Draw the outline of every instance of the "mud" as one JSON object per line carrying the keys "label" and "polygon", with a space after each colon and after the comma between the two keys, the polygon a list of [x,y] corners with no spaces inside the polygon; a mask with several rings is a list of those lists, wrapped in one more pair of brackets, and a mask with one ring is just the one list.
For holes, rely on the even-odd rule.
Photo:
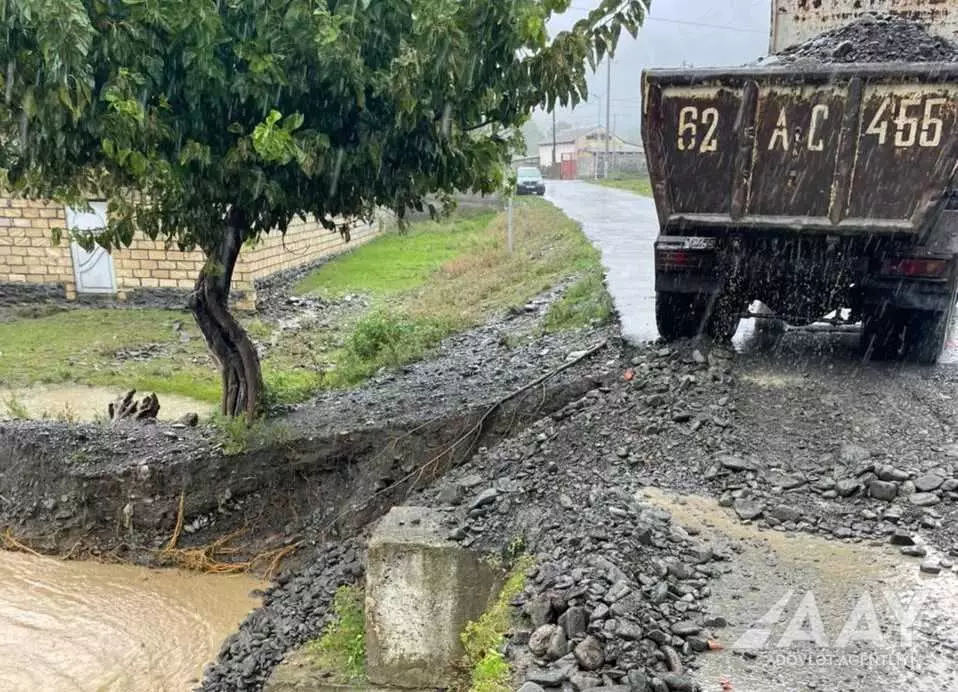
{"label": "mud", "polygon": [[[18,416],[24,413],[31,419],[42,419],[66,422],[92,422],[105,419],[108,405],[116,400],[122,392],[116,389],[79,385],[39,385],[28,388],[12,389],[0,388],[0,421]],[[171,422],[181,419],[186,413],[197,413],[204,420],[213,406],[207,403],[176,395],[162,394],[158,420]]]}
{"label": "mud", "polygon": [[[730,681],[738,692],[785,692],[796,689],[858,690],[875,689],[944,690],[958,687],[951,650],[940,645],[942,633],[953,633],[958,627],[958,579],[922,579],[909,562],[889,546],[852,545],[812,536],[766,530],[743,524],[711,498],[676,495],[647,487],[638,496],[672,513],[674,520],[716,546],[728,547],[736,553],[723,575],[713,585],[708,616],[721,616],[728,624],[719,637],[724,649],[704,656],[696,676],[704,689],[719,689],[723,680]],[[906,610],[915,605],[916,618],[902,631],[903,616],[896,616],[886,599],[889,595]],[[800,641],[787,636],[789,632],[812,633],[815,613],[823,624],[816,641]],[[876,639],[871,641],[868,621],[853,619],[856,611],[875,615]],[[843,641],[840,636],[850,621],[859,638]],[[798,614],[802,602],[808,604],[808,620]]]}

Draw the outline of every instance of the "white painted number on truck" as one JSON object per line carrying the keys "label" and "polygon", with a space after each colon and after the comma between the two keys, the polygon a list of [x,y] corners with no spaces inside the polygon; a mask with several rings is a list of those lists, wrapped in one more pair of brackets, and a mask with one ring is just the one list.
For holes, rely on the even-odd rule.
{"label": "white painted number on truck", "polygon": [[901,99],[896,114],[890,98],[883,100],[864,133],[877,137],[879,144],[886,144],[889,138],[889,125],[893,126],[893,142],[895,147],[906,148],[915,146],[926,147],[938,147],[941,142],[945,123],[940,115],[947,102],[946,98],[936,97],[925,99]]}
{"label": "white painted number on truck", "polygon": [[[677,146],[680,151],[692,151],[697,150],[703,153],[718,151],[718,141],[716,135],[719,118],[719,111],[711,106],[700,111],[696,106],[685,106],[680,110],[679,115]],[[704,129],[704,135],[700,141],[699,136],[700,128]]]}

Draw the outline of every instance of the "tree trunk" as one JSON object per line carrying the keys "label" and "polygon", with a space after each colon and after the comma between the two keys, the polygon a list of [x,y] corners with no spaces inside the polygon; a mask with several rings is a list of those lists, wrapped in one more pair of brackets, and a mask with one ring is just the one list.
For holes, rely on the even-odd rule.
{"label": "tree trunk", "polygon": [[252,423],[257,414],[263,387],[260,363],[255,347],[243,328],[229,313],[228,302],[232,274],[243,242],[245,225],[239,213],[231,213],[223,238],[217,246],[206,251],[207,265],[200,273],[191,296],[190,305],[196,321],[221,369],[222,381],[222,414],[231,417],[245,414],[248,423]]}

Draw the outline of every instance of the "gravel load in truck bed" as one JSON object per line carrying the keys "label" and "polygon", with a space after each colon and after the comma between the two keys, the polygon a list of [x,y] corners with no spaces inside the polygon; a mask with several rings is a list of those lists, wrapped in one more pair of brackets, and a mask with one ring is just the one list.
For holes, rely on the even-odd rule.
{"label": "gravel load in truck bed", "polygon": [[944,39],[930,35],[924,27],[917,23],[898,17],[886,15],[868,15],[856,21],[823,33],[803,43],[786,48],[774,57],[761,61],[767,63],[807,60],[825,63],[885,62],[948,62],[958,60],[958,48]]}

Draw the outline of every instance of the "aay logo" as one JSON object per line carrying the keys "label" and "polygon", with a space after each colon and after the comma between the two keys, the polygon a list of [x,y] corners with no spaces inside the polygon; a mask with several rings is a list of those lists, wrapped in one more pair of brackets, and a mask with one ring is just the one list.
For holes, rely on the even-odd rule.
{"label": "aay logo", "polygon": [[809,644],[820,649],[843,649],[852,644],[867,644],[880,649],[911,647],[914,629],[927,597],[926,591],[919,591],[906,602],[890,590],[882,593],[886,614],[885,625],[891,624],[887,614],[891,614],[895,627],[882,631],[882,622],[875,601],[867,591],[862,593],[834,639],[829,639],[813,592],[805,592],[780,637],[774,640],[776,625],[782,622],[789,605],[795,601],[795,590],[789,590],[732,645],[731,649],[756,651],[771,648],[780,649],[790,647],[797,643]]}

